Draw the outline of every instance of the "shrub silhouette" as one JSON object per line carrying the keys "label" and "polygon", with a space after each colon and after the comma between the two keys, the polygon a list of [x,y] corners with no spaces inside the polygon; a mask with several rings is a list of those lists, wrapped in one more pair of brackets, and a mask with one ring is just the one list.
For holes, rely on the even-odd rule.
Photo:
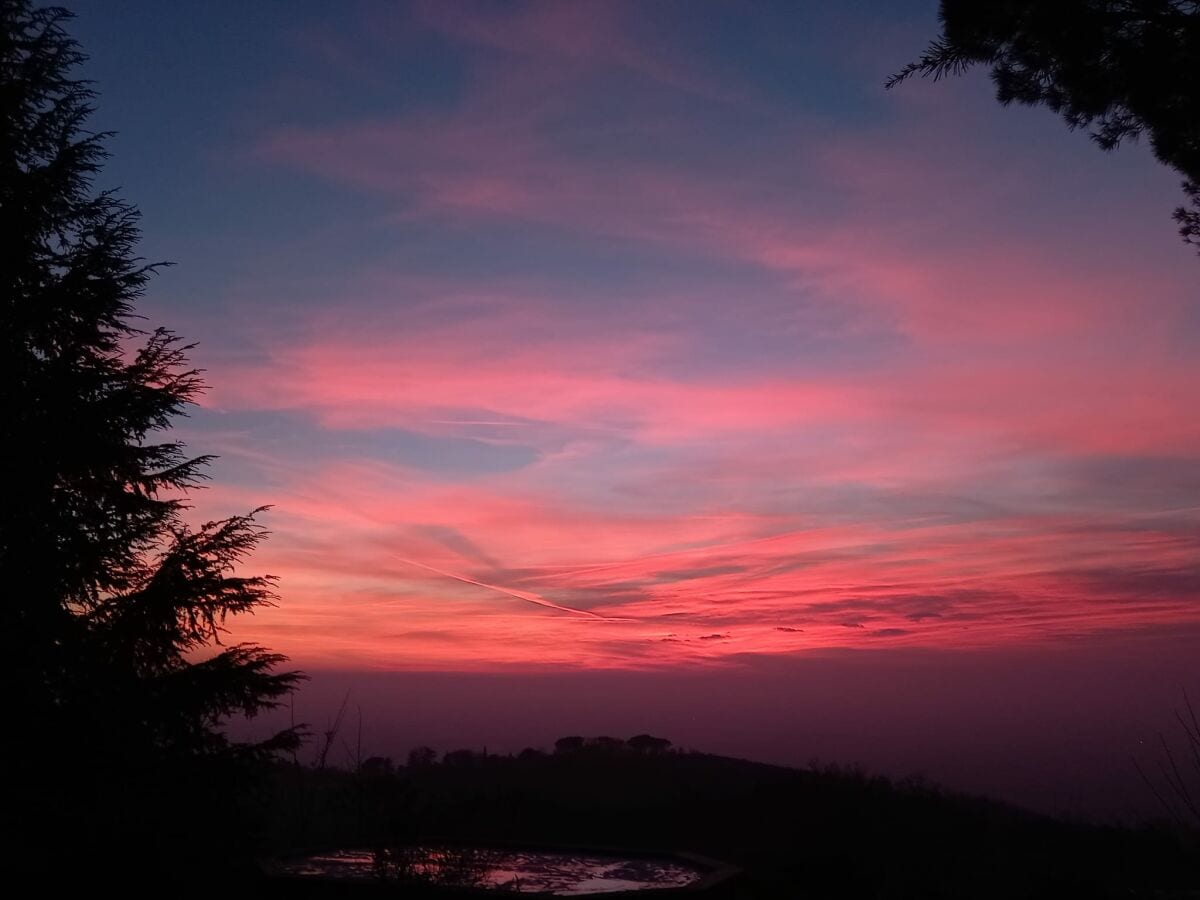
{"label": "shrub silhouette", "polygon": [[663,752],[671,747],[671,741],[646,734],[639,734],[629,739],[627,743],[630,748],[640,752]]}
{"label": "shrub silhouette", "polygon": [[437,762],[437,754],[435,750],[427,746],[419,746],[412,749],[409,753],[407,759],[407,766],[414,767],[432,765]]}

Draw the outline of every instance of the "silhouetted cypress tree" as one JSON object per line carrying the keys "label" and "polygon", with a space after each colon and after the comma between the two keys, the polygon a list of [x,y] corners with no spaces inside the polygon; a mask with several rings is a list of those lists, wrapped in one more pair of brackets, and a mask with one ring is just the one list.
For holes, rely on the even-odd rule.
{"label": "silhouetted cypress tree", "polygon": [[[223,718],[273,707],[300,676],[275,670],[285,658],[249,644],[221,645],[218,639],[225,618],[272,602],[273,578],[238,576],[234,568],[263,536],[251,514],[192,528],[186,523],[184,493],[202,480],[207,457],[188,457],[183,445],[160,436],[203,388],[198,371],[187,366],[187,346],[169,331],[138,329],[134,306],[155,268],[135,256],[139,215],[133,206],[92,184],[106,155],[102,135],[85,130],[94,92],[72,74],[84,56],[62,27],[70,14],[60,9],[34,9],[24,0],[0,0],[0,413],[4,491],[0,501],[0,665],[7,711],[5,816],[24,840],[0,842],[7,866],[27,868],[47,855],[104,864],[106,848],[135,838],[153,844],[136,851],[143,866],[148,852],[166,864],[173,855],[205,856],[217,833],[236,834],[232,811],[234,781],[246,764],[296,740],[290,731],[261,746],[232,743],[220,732]],[[46,845],[56,837],[76,842],[69,847]]]}
{"label": "silhouetted cypress tree", "polygon": [[1098,145],[1109,151],[1124,141],[1146,135],[1157,158],[1185,177],[1183,188],[1189,207],[1180,207],[1173,213],[1185,242],[1200,245],[1200,1],[1185,0],[941,0],[939,15],[943,30],[919,60],[906,66],[887,83],[889,88],[915,74],[937,78],[960,74],[975,65],[989,66],[999,102],[1044,105],[1061,116],[1071,128],[1087,128]]}

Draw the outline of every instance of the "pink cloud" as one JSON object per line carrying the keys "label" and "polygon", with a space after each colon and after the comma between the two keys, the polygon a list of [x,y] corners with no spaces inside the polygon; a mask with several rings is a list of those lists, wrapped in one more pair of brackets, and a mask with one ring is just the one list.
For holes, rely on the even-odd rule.
{"label": "pink cloud", "polygon": [[[1001,516],[970,523],[892,519],[831,525],[818,516],[668,513],[646,508],[639,515],[576,505],[509,484],[443,485],[397,477],[390,467],[338,466],[279,491],[269,519],[274,534],[255,565],[283,576],[287,606],[238,625],[237,637],[283,646],[306,664],[412,668],[520,666],[642,667],[721,663],[746,654],[775,654],[890,643],[928,647],[975,647],[1055,641],[1086,633],[1195,621],[1200,586],[1191,534],[1166,527],[1131,526],[1124,514]],[[237,493],[204,497],[205,507],[227,505]],[[601,618],[581,621],[572,609],[592,609]]]}
{"label": "pink cloud", "polygon": [[[1188,475],[1136,497],[1122,480],[1160,459],[1195,459],[1200,429],[1187,411],[1200,391],[1200,362],[1180,349],[1193,291],[1176,269],[1136,259],[1150,239],[1072,206],[1055,222],[1033,222],[1046,171],[1096,187],[1047,156],[1027,163],[950,123],[955,112],[914,101],[912,131],[898,135],[881,124],[831,135],[826,119],[770,116],[684,56],[633,32],[613,4],[555,4],[496,11],[434,3],[419,8],[423,24],[473,53],[461,96],[445,107],[328,126],[275,128],[257,144],[259,157],[390,202],[394,224],[470,230],[532,228],[661,255],[678,273],[668,286],[623,287],[619,298],[548,272],[498,281],[462,274],[396,276],[384,264],[332,290],[321,314],[291,313],[287,330],[262,328],[255,352],[222,365],[207,402],[212,412],[290,413],[321,434],[401,430],[441,439],[530,448],[530,460],[501,473],[440,474],[354,452],[332,460],[278,458],[230,437],[232,456],[274,479],[273,539],[258,562],[283,576],[288,610],[266,612],[243,630],[310,663],[396,668],[722,665],[748,655],[871,646],[972,647],[1071,639],[1077,635],[1196,620],[1194,489]],[[705,354],[767,306],[758,330],[794,352],[724,368]],[[759,130],[714,139],[708,119],[664,113],[659,91],[730,103]],[[619,122],[575,116],[581,101],[632,78],[640,85]],[[810,364],[803,356],[814,319],[841,350],[833,365]],[[743,295],[704,282],[713,264],[753,271]],[[237,498],[215,490],[200,505],[213,510]]]}
{"label": "pink cloud", "polygon": [[[1151,306],[1168,314],[1162,329],[1186,311],[1188,299],[1173,272],[1128,267],[1125,257],[1107,259],[1069,247],[1070,240],[1104,234],[1094,223],[1071,223],[1055,246],[1034,245],[999,227],[986,227],[989,206],[1003,207],[1008,192],[1027,190],[1031,176],[1010,164],[998,166],[983,153],[971,162],[931,159],[911,145],[881,148],[875,143],[813,136],[805,124],[791,129],[775,155],[758,154],[751,162],[755,175],[718,176],[712,166],[689,172],[669,162],[619,157],[606,163],[580,158],[545,134],[537,115],[521,108],[469,106],[463,111],[312,131],[284,130],[266,139],[259,149],[263,156],[368,190],[396,196],[409,217],[519,220],[679,248],[690,252],[752,262],[791,280],[798,291],[817,291],[824,302],[861,309],[925,343],[1054,340],[1105,333]],[[825,198],[811,211],[797,185],[816,182],[842,195],[836,203]],[[952,206],[927,207],[926,196],[954,190],[958,183],[968,192]],[[760,185],[766,177],[785,187],[779,198],[763,199]],[[686,128],[664,139],[685,148],[691,138]]]}
{"label": "pink cloud", "polygon": [[[735,441],[811,427],[862,434],[857,478],[868,474],[872,449],[903,457],[896,471],[914,475],[913,451],[937,453],[940,444],[955,454],[988,444],[991,453],[1036,448],[1066,452],[1177,453],[1194,449],[1200,439],[1200,426],[1177,412],[1200,387],[1200,368],[1193,361],[1140,357],[1132,347],[1120,367],[1105,356],[1065,349],[1055,358],[1016,366],[986,349],[972,358],[931,356],[868,374],[785,374],[736,381],[721,373],[684,379],[662,372],[661,358],[669,347],[651,337],[609,330],[605,335],[531,341],[526,319],[503,314],[458,325],[390,330],[369,322],[359,334],[331,334],[268,349],[269,357],[258,365],[229,367],[206,401],[217,408],[298,410],[333,428],[400,427],[432,433],[469,433],[483,420],[492,426],[490,440],[538,441],[538,426],[552,425],[576,434],[616,435],[657,445],[721,438]],[[543,316],[539,326],[554,334],[554,320]]]}

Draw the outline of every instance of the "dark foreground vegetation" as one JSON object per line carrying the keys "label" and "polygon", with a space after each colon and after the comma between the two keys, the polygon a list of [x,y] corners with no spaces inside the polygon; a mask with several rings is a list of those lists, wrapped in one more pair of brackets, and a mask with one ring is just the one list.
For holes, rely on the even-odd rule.
{"label": "dark foreground vegetation", "polygon": [[301,676],[278,668],[285,658],[262,647],[221,639],[227,620],[275,602],[273,578],[243,573],[241,564],[264,534],[251,513],[202,524],[193,522],[186,496],[206,479],[207,456],[190,456],[184,444],[165,433],[204,388],[200,373],[188,363],[189,346],[167,329],[149,327],[134,310],[157,267],[138,256],[139,212],[100,182],[107,136],[88,127],[95,91],[78,73],[86,57],[67,31],[69,12],[20,0],[0,0],[0,423],[0,470],[8,476],[0,513],[0,667],[6,727],[0,753],[5,779],[0,798],[0,867],[13,885],[28,879],[50,894],[70,883],[119,890],[123,896],[175,896],[226,873],[247,851],[251,823],[240,806],[261,768],[301,739],[290,729],[258,745],[229,741],[221,725],[231,715],[252,716],[281,702]]}
{"label": "dark foreground vegetation", "polygon": [[580,748],[502,756],[456,751],[436,763],[418,754],[407,767],[374,757],[352,771],[291,765],[279,767],[262,802],[269,812],[267,844],[277,850],[347,846],[378,847],[433,840],[547,846],[597,846],[646,851],[687,850],[741,867],[743,874],[715,892],[714,897],[968,897],[972,898],[1172,896],[1200,886],[1200,842],[1196,833],[1168,825],[1134,829],[1067,823],[983,799],[949,793],[919,781],[895,783],[856,771],[834,768],[790,769],[699,753],[631,749],[616,742],[590,743]]}

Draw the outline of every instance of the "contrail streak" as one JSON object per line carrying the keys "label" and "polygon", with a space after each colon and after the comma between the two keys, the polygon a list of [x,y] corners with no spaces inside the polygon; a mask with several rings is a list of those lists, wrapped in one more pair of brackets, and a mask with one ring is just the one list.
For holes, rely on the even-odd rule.
{"label": "contrail streak", "polygon": [[557,604],[536,594],[490,584],[444,570],[394,554],[395,558],[409,565],[423,569],[448,578],[494,591],[510,597],[562,612],[588,617],[604,621],[611,621],[606,617],[586,610],[582,610]]}

